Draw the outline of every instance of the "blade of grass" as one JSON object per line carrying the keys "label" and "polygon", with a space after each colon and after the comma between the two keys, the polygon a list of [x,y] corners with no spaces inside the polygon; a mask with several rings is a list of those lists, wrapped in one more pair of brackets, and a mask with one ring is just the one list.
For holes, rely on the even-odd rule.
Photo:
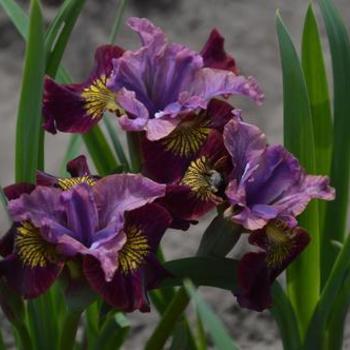
{"label": "blade of grass", "polygon": [[226,349],[238,350],[238,346],[229,335],[227,330],[223,323],[217,317],[209,306],[204,301],[196,290],[193,284],[190,280],[186,280],[184,283],[185,288],[192,301],[193,301],[198,312],[199,313],[208,332],[210,334],[216,349],[221,350],[228,350]]}
{"label": "blade of grass", "polygon": [[21,35],[22,37],[26,39],[28,33],[29,21],[26,15],[21,7],[13,0],[0,0],[0,4],[3,8],[4,10],[7,14],[11,21],[15,26],[18,31]]}
{"label": "blade of grass", "polygon": [[331,182],[336,190],[336,199],[327,205],[326,218],[324,228],[325,233],[324,238],[324,253],[322,257],[322,269],[323,281],[327,280],[332,266],[338,253],[331,244],[331,240],[342,242],[345,236],[347,220],[347,211],[349,196],[350,156],[350,139],[349,135],[350,121],[349,111],[350,91],[350,46],[349,37],[345,25],[333,3],[329,0],[319,0],[321,11],[326,27],[331,52],[333,72],[334,116],[334,128],[332,157],[331,178]]}
{"label": "blade of grass", "polygon": [[[322,345],[324,342],[323,336],[326,335],[327,324],[330,319],[332,311],[336,305],[337,301],[337,296],[340,291],[344,289],[343,284],[349,272],[350,266],[350,262],[349,258],[350,254],[350,236],[348,236],[343,247],[337,257],[329,277],[325,285],[309,326],[306,336],[304,350],[313,349],[322,349]],[[342,306],[345,308],[346,304]]]}
{"label": "blade of grass", "polygon": [[[331,110],[327,79],[320,37],[318,27],[311,3],[307,9],[304,25],[302,44],[302,64],[309,95],[315,142],[315,148],[316,174],[329,175],[330,171],[333,127]],[[322,245],[325,233],[323,228],[325,217],[326,202],[318,201],[319,213],[319,219],[321,255],[324,253]]]}
{"label": "blade of grass", "polygon": [[47,59],[47,65],[46,70],[47,74],[53,77],[55,76],[68,41],[81,11],[85,3],[85,0],[66,0],[61,7],[59,12],[51,24],[45,39],[45,44]]}
{"label": "blade of grass", "polygon": [[[297,157],[308,173],[315,173],[316,168],[315,161],[315,147],[311,111],[306,84],[300,62],[295,48],[288,32],[278,12],[276,24],[279,43],[283,77],[284,113],[284,141],[286,148],[290,151]],[[319,297],[320,289],[320,268],[319,264],[320,260],[319,242],[318,211],[317,202],[313,201],[304,213],[300,217],[298,221],[312,236],[312,240],[310,244],[297,260],[287,269],[287,286],[288,294],[296,311],[300,326],[301,334],[305,333],[314,309]]]}
{"label": "blade of grass", "polygon": [[31,4],[29,28],[28,38],[25,57],[24,69],[16,127],[16,149],[15,172],[17,182],[35,182],[35,174],[37,167],[39,150],[44,145],[39,145],[40,138],[41,118],[41,105],[43,86],[43,79],[45,66],[44,51],[44,31],[43,20],[39,3],[37,0],[32,0]]}
{"label": "blade of grass", "polygon": [[112,30],[109,37],[109,43],[113,44],[116,40],[116,38],[120,28],[122,18],[127,4],[127,0],[118,0],[118,5],[114,23],[113,24]]}

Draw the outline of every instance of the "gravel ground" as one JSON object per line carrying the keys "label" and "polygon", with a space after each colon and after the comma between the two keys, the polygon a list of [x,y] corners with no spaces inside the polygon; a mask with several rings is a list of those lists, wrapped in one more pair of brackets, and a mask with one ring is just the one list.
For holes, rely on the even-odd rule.
{"label": "gravel ground", "polygon": [[[275,13],[278,8],[299,48],[303,19],[308,1],[304,0],[215,0],[130,0],[127,15],[148,17],[167,31],[171,39],[185,43],[194,49],[200,49],[212,27],[217,27],[225,34],[227,50],[234,55],[242,72],[256,77],[263,87],[266,98],[264,105],[259,108],[241,99],[234,103],[245,110],[247,119],[256,123],[265,131],[272,143],[282,142],[282,98],[281,75],[275,26]],[[13,173],[15,122],[24,50],[22,41],[4,14],[0,9],[0,162],[1,166],[0,179],[1,186],[13,182]],[[222,291],[202,288],[204,296],[215,309],[239,344],[241,349],[272,350],[283,349],[275,324],[267,312],[255,313],[239,309],[231,295]],[[89,0],[73,34],[63,61],[75,79],[84,79],[91,66],[94,48],[104,43],[110,30],[117,1],[97,0]],[[211,218],[207,219],[187,233],[173,231],[168,233],[164,240],[164,247],[168,259],[189,256],[194,252],[201,234]],[[157,318],[155,313],[145,315],[136,313],[131,316],[133,328],[125,349],[141,349],[145,339],[152,330]],[[46,156],[47,172],[58,173],[60,160],[65,150],[67,135],[61,134],[55,136],[47,135],[47,151]],[[123,26],[118,41],[123,46],[131,48],[137,44],[136,37]],[[350,22],[350,0],[334,0],[348,24]],[[51,18],[55,12],[55,5],[61,1],[44,1],[46,18]],[[350,327],[347,327],[345,348],[350,348]],[[328,48],[326,40],[327,60],[329,62]],[[6,322],[2,322],[1,326],[6,328]],[[24,7],[29,2],[23,1]]]}

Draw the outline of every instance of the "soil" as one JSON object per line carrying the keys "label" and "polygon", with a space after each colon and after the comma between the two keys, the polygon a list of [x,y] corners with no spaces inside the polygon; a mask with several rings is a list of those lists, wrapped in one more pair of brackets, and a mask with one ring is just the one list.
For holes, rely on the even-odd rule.
{"label": "soil", "polygon": [[[164,29],[172,40],[182,42],[195,49],[200,49],[212,28],[216,27],[226,36],[226,50],[234,55],[242,73],[255,76],[263,88],[266,98],[263,107],[257,107],[242,99],[235,99],[234,103],[245,111],[246,119],[256,123],[265,131],[271,143],[282,143],[282,82],[277,39],[275,29],[275,13],[278,8],[295,41],[296,47],[299,48],[304,16],[309,1],[303,0],[159,0],[130,0],[126,16],[139,16],[149,18]],[[13,165],[14,157],[15,124],[21,79],[24,50],[23,42],[1,8],[0,15],[0,159],[1,168],[0,184],[5,185],[13,182],[14,169]],[[276,326],[268,312],[256,313],[239,308],[231,294],[216,289],[202,288],[203,295],[224,322],[228,329],[242,349],[265,350],[283,349]],[[76,26],[64,57],[64,63],[76,81],[85,78],[91,67],[95,47],[106,42],[113,20],[117,1],[105,0],[89,0]],[[168,259],[189,256],[194,253],[201,235],[210,218],[208,217],[188,232],[171,231],[166,235],[163,245]],[[124,349],[142,349],[145,340],[152,330],[157,320],[156,312],[149,314],[136,313],[130,316],[133,327]],[[54,174],[58,173],[61,160],[66,148],[68,135],[46,136],[46,170]],[[135,35],[123,25],[117,40],[120,45],[129,48],[136,47],[137,43]],[[350,2],[346,0],[334,0],[348,25],[350,22]],[[52,18],[60,1],[54,0],[43,0],[46,20]],[[350,349],[350,329],[349,322],[346,331],[344,349]],[[328,42],[324,40],[327,62],[329,63]],[[1,230],[5,230],[5,219],[1,220]],[[10,350],[12,341],[10,336],[6,336]],[[7,322],[2,321],[1,326],[8,330]],[[22,1],[21,5],[26,8],[29,1]],[[323,24],[321,19],[321,31],[325,38]]]}

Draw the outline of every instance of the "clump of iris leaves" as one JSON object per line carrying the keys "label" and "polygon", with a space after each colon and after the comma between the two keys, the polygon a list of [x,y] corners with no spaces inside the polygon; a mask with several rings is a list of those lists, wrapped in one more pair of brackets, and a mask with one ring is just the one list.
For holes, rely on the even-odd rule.
{"label": "clump of iris leaves", "polygon": [[[286,148],[294,154],[309,173],[328,175],[338,194],[333,202],[320,205],[313,203],[300,218],[299,223],[312,233],[313,242],[287,270],[287,283],[284,289],[276,281],[272,287],[273,304],[271,310],[279,328],[285,350],[342,349],[344,326],[350,299],[350,240],[347,235],[347,221],[350,159],[349,114],[350,88],[350,44],[345,25],[331,0],[319,0],[318,4],[326,28],[332,61],[333,86],[329,87],[317,21],[311,3],[306,12],[303,32],[301,54],[299,55],[279,14],[275,18],[280,51],[283,81],[284,111],[284,140]],[[40,0],[32,0],[28,16],[14,0],[0,0],[0,4],[26,42],[25,64],[18,116],[16,147],[16,182],[34,182],[36,169],[44,169],[44,140],[41,125],[41,106],[44,75],[50,76],[63,83],[70,83],[69,75],[60,62],[72,31],[84,5],[85,0],[67,0],[63,2],[54,19],[45,30]],[[99,302],[89,305],[82,316],[80,307],[84,297],[83,293],[64,300],[56,287],[37,299],[25,302],[13,295],[1,280],[0,299],[5,313],[12,324],[17,347],[23,349],[117,349],[122,347],[131,328],[126,314],[116,311],[112,311]],[[194,286],[209,285],[221,288],[233,285],[235,278],[231,264],[222,259],[218,262],[208,257],[195,257],[190,259],[164,263],[176,276],[174,284],[151,292],[151,299],[159,314],[159,321],[146,343],[145,350],[161,349],[171,337],[172,349],[207,349],[211,343],[218,349],[239,349],[219,319],[204,301]],[[115,172],[126,159],[113,126],[107,121],[108,136],[98,125],[82,136],[72,135],[62,164],[75,157],[82,139],[100,176]],[[109,41],[115,42],[126,4],[126,0],[120,0]],[[197,311],[196,328],[191,326],[184,312],[191,298]],[[138,156],[130,146],[132,164],[136,169]],[[79,321],[83,332],[83,340],[77,338],[76,332]],[[0,350],[7,347],[0,337]],[[214,277],[219,269],[221,281]],[[2,200],[6,210],[6,199],[3,195]],[[329,92],[333,88],[332,100]],[[175,286],[185,286],[177,290]]]}

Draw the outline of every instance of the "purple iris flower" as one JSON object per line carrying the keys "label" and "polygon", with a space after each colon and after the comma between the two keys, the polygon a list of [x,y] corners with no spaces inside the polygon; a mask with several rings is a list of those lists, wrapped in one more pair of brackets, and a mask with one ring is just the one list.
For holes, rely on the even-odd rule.
{"label": "purple iris flower", "polygon": [[263,228],[270,220],[277,218],[286,220],[295,226],[295,217],[302,213],[311,199],[317,198],[327,200],[333,200],[335,195],[334,190],[329,185],[328,177],[322,176],[307,175],[296,158],[283,147],[279,145],[270,146],[266,144],[265,136],[257,127],[237,120],[232,120],[225,126],[224,137],[225,145],[232,158],[234,166],[232,177],[227,189],[226,194],[231,206],[227,213],[233,221],[252,231]]}
{"label": "purple iris flower", "polygon": [[233,169],[230,177],[230,181],[225,191],[229,206],[225,212],[226,217],[250,232],[249,242],[259,248],[258,252],[249,252],[240,261],[238,272],[239,289],[236,293],[239,303],[243,306],[260,311],[271,305],[270,285],[292,260],[296,258],[309,242],[310,238],[307,232],[297,225],[297,216],[301,214],[312,199],[333,200],[335,195],[334,189],[329,186],[329,179],[325,176],[307,175],[296,158],[282,146],[268,145],[264,134],[255,126],[237,119],[231,121],[225,126],[224,135],[224,143],[232,159]]}
{"label": "purple iris flower", "polygon": [[[165,209],[158,205],[150,203],[165,195],[165,186],[158,184],[139,175],[113,175],[97,180],[92,185],[82,181],[66,190],[56,187],[38,186],[33,190],[9,202],[9,211],[15,223],[12,231],[13,251],[7,250],[6,258],[1,262],[0,273],[4,274],[11,286],[27,298],[33,298],[44,292],[56,279],[67,261],[76,261],[79,256],[85,257],[87,269],[84,270],[87,280],[91,282],[91,287],[105,297],[107,302],[119,308],[129,311],[136,309],[147,310],[148,304],[145,292],[148,285],[156,283],[156,277],[163,271],[153,255],[159,241],[171,221],[171,217]],[[104,283],[95,284],[96,279],[101,279]],[[110,283],[117,278],[120,284]],[[96,275],[90,271],[93,265]],[[2,242],[3,247],[9,246]]]}
{"label": "purple iris flower", "polygon": [[[116,100],[118,104],[125,112],[120,119],[120,124],[125,130],[134,131],[140,131],[145,130],[148,140],[159,140],[170,134],[176,127],[187,113],[201,109],[206,109],[209,101],[214,97],[234,95],[242,95],[250,97],[259,104],[264,96],[253,78],[237,75],[231,71],[225,70],[220,65],[216,66],[221,68],[209,68],[206,64],[215,66],[215,61],[206,59],[212,52],[205,47],[202,55],[180,44],[174,43],[168,43],[166,36],[161,30],[146,19],[130,18],[128,24],[139,35],[142,47],[135,51],[126,51],[118,58],[113,59],[113,70],[107,86],[116,93]],[[211,38],[214,43],[215,38]]]}

